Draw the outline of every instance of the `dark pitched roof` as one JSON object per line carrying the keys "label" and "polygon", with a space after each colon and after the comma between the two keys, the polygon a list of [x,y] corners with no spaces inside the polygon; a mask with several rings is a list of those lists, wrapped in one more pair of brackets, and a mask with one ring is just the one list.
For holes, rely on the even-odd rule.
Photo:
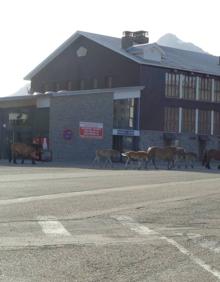
{"label": "dark pitched roof", "polygon": [[[50,55],[28,74],[26,75],[24,79],[29,80],[48,64],[50,62],[61,53],[79,37],[83,36],[105,47],[126,57],[131,60],[141,64],[151,65],[169,68],[173,68],[183,70],[191,71],[195,72],[215,75],[220,77],[220,72],[219,57],[211,55],[204,53],[193,52],[159,45],[157,43],[141,45],[139,45],[143,48],[148,49],[152,47],[157,48],[163,53],[162,59],[159,61],[135,55],[121,48],[121,38],[117,38],[103,35],[85,32],[81,31],[77,31]],[[135,46],[134,48],[138,49],[140,46]]]}

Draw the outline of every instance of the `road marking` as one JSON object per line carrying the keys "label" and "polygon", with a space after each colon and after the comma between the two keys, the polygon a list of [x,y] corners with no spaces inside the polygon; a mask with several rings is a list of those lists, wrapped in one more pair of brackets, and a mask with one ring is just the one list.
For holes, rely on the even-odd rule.
{"label": "road marking", "polygon": [[[109,193],[120,192],[147,189],[153,188],[170,187],[168,188],[174,187],[178,185],[187,185],[185,186],[199,184],[204,182],[205,183],[207,182],[210,186],[210,183],[216,182],[217,185],[219,185],[219,178],[213,178],[211,179],[207,179],[188,181],[184,181],[170,182],[154,184],[149,184],[130,186],[126,186],[110,188],[100,189],[82,191],[51,194],[44,195],[38,196],[25,197],[9,199],[4,200],[0,200],[0,206],[8,205],[12,204],[23,203],[32,202],[36,201],[49,200],[65,198],[74,197],[85,196],[100,195]],[[205,195],[212,195],[206,191],[202,192],[201,190],[200,196]],[[191,198],[190,196],[188,197],[184,197],[187,198]]]}
{"label": "road marking", "polygon": [[203,235],[193,233],[189,233],[185,235],[189,238],[189,239],[193,241],[193,243],[198,244],[202,247],[216,253],[220,253],[219,241],[209,240],[206,239],[201,236]]}
{"label": "road marking", "polygon": [[48,235],[58,235],[67,236],[71,236],[71,235],[59,221],[54,217],[38,217],[38,223],[39,223],[41,227],[43,232]]}
{"label": "road marking", "polygon": [[219,271],[202,260],[194,255],[184,247],[180,244],[178,243],[174,240],[165,236],[164,236],[158,232],[151,229],[134,221],[131,217],[125,216],[119,216],[117,217],[113,217],[117,220],[123,225],[128,227],[132,230],[141,235],[148,235],[146,236],[153,235],[157,235],[157,239],[163,240],[175,247],[183,254],[187,256],[195,263],[214,276],[220,280],[220,273]]}
{"label": "road marking", "polygon": [[124,244],[133,245],[145,245],[147,241],[155,239],[152,237],[145,238],[129,237],[111,237],[105,236],[101,234],[82,234],[84,235],[64,236],[36,236],[38,237],[30,236],[8,237],[1,237],[0,244],[0,250],[14,250],[21,249],[36,248],[40,248],[46,246],[53,248],[62,247],[66,245],[77,245],[81,246],[90,245],[100,246],[111,245],[117,246],[118,245],[126,245]]}

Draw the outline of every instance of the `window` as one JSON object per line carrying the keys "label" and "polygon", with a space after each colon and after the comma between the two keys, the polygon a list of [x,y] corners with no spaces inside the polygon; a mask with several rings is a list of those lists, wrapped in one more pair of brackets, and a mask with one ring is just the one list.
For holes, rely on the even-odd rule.
{"label": "window", "polygon": [[60,90],[60,84],[58,83],[56,83],[55,90],[58,91]]}
{"label": "window", "polygon": [[180,81],[180,76],[179,74],[171,73],[166,73],[165,78],[165,96],[170,97],[176,98],[179,97]]}
{"label": "window", "polygon": [[199,86],[200,100],[209,101],[211,101],[212,91],[212,80],[209,78],[199,78]]}
{"label": "window", "polygon": [[196,97],[196,87],[197,79],[196,77],[184,75],[183,80],[183,86],[182,84],[183,90],[183,98],[186,99],[194,99],[195,101]]}
{"label": "window", "polygon": [[136,129],[137,127],[137,99],[132,99],[134,98],[130,99],[124,99],[114,100],[114,120],[113,124],[114,128],[129,129]]}
{"label": "window", "polygon": [[215,102],[220,102],[220,80],[215,80],[214,85],[214,92]]}
{"label": "window", "polygon": [[199,110],[199,119],[198,126],[199,134],[210,134],[211,128],[211,112],[209,111]]}
{"label": "window", "polygon": [[80,81],[80,90],[84,90],[85,88],[85,82],[82,78]]}
{"label": "window", "polygon": [[45,91],[45,84],[42,84],[40,90],[41,93],[44,93]]}
{"label": "window", "polygon": [[113,82],[113,80],[111,76],[107,76],[106,78],[105,76],[105,87],[108,88],[112,88]]}
{"label": "window", "polygon": [[195,131],[195,109],[183,109],[182,112],[182,131],[185,132],[194,133]]}
{"label": "window", "polygon": [[95,77],[93,80],[93,88],[96,89],[98,88],[98,81]]}
{"label": "window", "polygon": [[218,135],[219,137],[220,133],[220,112],[214,112],[214,135]]}
{"label": "window", "polygon": [[165,108],[164,117],[164,130],[170,132],[178,132],[179,120],[179,109],[177,108],[172,107],[167,107]]}
{"label": "window", "polygon": [[67,84],[67,90],[72,90],[72,81],[68,81]]}

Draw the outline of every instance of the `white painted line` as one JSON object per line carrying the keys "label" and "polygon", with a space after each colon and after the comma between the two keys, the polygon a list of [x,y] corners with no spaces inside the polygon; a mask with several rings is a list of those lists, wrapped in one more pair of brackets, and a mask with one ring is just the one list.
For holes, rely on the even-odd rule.
{"label": "white painted line", "polygon": [[[170,187],[168,188],[174,187],[178,185],[182,185],[186,186],[191,185],[191,186],[202,183],[208,183],[209,186],[212,182],[219,186],[219,180],[220,178],[213,178],[211,179],[204,179],[188,181],[170,182],[154,184],[149,184],[130,186],[126,186],[110,188],[100,189],[81,191],[71,192],[52,194],[43,195],[39,196],[35,196],[19,198],[8,199],[4,200],[0,200],[0,206],[8,205],[12,204],[23,203],[32,202],[36,201],[49,200],[65,198],[73,197],[98,195],[110,193],[119,192],[138,190],[143,190],[147,189],[165,187]],[[208,189],[207,191],[203,192],[201,191],[200,195],[210,195],[210,193]]]}
{"label": "white painted line", "polygon": [[208,240],[204,238],[199,234],[189,233],[185,235],[189,238],[189,239],[193,241],[193,243],[198,244],[203,248],[208,249],[211,251],[216,253],[220,253],[219,241],[209,240]]}
{"label": "white painted line", "polygon": [[41,227],[43,232],[48,235],[58,235],[67,236],[71,236],[71,235],[58,220],[54,217],[53,218],[49,217],[38,217],[38,223],[39,223]]}
{"label": "white painted line", "polygon": [[129,227],[132,230],[141,235],[148,235],[146,236],[153,235],[157,235],[157,239],[163,240],[175,247],[183,254],[187,256],[195,263],[214,276],[220,280],[220,273],[218,270],[204,262],[204,261],[194,255],[184,247],[178,243],[174,240],[165,236],[164,236],[158,232],[151,229],[134,221],[133,219],[127,216],[119,216],[117,217],[113,217],[116,219],[120,222],[125,226]]}

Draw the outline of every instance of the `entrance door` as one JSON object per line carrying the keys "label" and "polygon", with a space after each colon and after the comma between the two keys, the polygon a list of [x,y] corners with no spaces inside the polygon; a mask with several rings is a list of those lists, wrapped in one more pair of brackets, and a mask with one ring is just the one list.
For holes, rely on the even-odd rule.
{"label": "entrance door", "polygon": [[122,136],[120,136],[114,135],[113,138],[113,149],[118,150],[120,152],[122,152],[123,144]]}
{"label": "entrance door", "polygon": [[113,137],[113,149],[115,149],[121,152],[131,151],[136,150],[138,150],[138,137],[134,136],[120,136],[116,135],[114,136]]}

